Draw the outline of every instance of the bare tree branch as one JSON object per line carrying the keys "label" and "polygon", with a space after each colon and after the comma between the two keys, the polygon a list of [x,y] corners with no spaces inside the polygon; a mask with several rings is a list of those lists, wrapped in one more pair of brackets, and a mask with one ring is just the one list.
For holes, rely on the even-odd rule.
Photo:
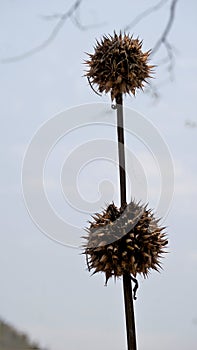
{"label": "bare tree branch", "polygon": [[107,23],[105,22],[97,23],[86,25],[82,24],[81,20],[80,20],[78,11],[74,11],[76,12],[72,15],[71,19],[75,25],[77,27],[81,30],[84,31],[89,29],[98,27],[103,26]]}
{"label": "bare tree branch", "polygon": [[175,58],[172,45],[167,41],[167,38],[164,42],[164,45],[166,49],[167,53],[168,60],[166,62],[168,63],[168,67],[167,68],[170,75],[171,80],[173,80],[173,76],[175,63]]}
{"label": "bare tree branch", "polygon": [[[86,25],[82,24],[82,23],[79,17],[79,13],[77,13],[77,9],[72,13],[72,17],[71,15],[70,18],[75,25],[81,30],[83,31],[86,30],[104,25],[106,24],[105,22],[90,24],[91,25]],[[53,21],[61,18],[62,17],[62,13],[53,13],[55,14],[47,15],[41,15],[40,17],[45,20],[48,21]]]}
{"label": "bare tree branch", "polygon": [[[56,13],[55,18],[59,19],[55,26],[54,27],[48,38],[39,45],[24,53],[16,56],[10,57],[3,59],[0,60],[1,63],[10,63],[18,61],[26,58],[35,54],[39,52],[48,46],[56,37],[64,25],[67,19],[72,17],[72,16],[79,7],[81,4],[83,0],[77,0],[70,8],[68,11],[60,15]],[[54,16],[50,16],[53,17],[54,20]]]}
{"label": "bare tree branch", "polygon": [[[164,30],[154,46],[151,53],[152,57],[156,52],[158,52],[162,44],[166,47],[167,56],[163,61],[162,59],[162,64],[164,64],[168,63],[168,69],[171,74],[172,74],[174,66],[174,54],[172,45],[170,43],[167,38],[172,27],[174,21],[175,15],[176,6],[179,0],[172,0],[171,2],[169,19],[168,20]],[[149,8],[144,11],[137,16],[131,23],[127,25],[124,29],[126,31],[138,24],[141,21],[146,17],[150,15],[154,12],[157,11],[163,7],[168,1],[169,0],[160,0],[156,5]]]}
{"label": "bare tree branch", "polygon": [[[162,59],[159,63],[159,65],[167,65],[167,69],[169,73],[170,77],[170,80],[173,80],[173,76],[175,63],[175,54],[174,49],[172,45],[169,41],[168,38],[170,31],[172,28],[174,22],[176,10],[176,6],[179,0],[171,0],[170,10],[169,17],[163,32],[158,39],[153,47],[151,54],[151,56],[154,56],[160,49],[162,45],[165,47],[166,51],[166,57]],[[154,12],[157,11],[163,7],[168,1],[169,0],[161,0],[163,1],[159,1],[156,5],[151,7],[144,11],[140,14],[129,24],[125,27],[125,31],[136,25],[142,20],[146,17],[150,15]],[[147,94],[148,92],[156,101],[159,97],[158,86],[154,86],[153,84],[149,84],[149,89],[146,90]],[[166,79],[165,81],[160,84],[160,86],[166,85],[167,81]]]}
{"label": "bare tree branch", "polygon": [[150,15],[154,12],[159,10],[168,0],[162,0],[157,4],[147,9],[135,17],[134,20],[127,25],[125,26],[124,31],[127,31],[135,26],[142,20],[146,17]]}
{"label": "bare tree branch", "polygon": [[[169,19],[168,20],[164,30],[162,34],[154,46],[151,53],[152,56],[156,54],[159,50],[163,44],[166,50],[167,56],[166,58],[162,60],[161,64],[163,64],[167,65],[167,69],[170,77],[171,82],[172,81],[174,77],[175,56],[174,50],[171,44],[168,39],[169,34],[171,29],[174,22],[175,14],[176,10],[176,6],[179,0],[172,0],[171,2]],[[152,95],[154,98],[158,98],[159,94],[157,91],[159,89],[156,87],[152,87],[152,91],[154,91]],[[166,81],[165,80],[162,85],[166,85]]]}
{"label": "bare tree branch", "polygon": [[[35,54],[41,51],[45,48],[50,45],[52,41],[56,38],[58,34],[63,27],[67,19],[71,19],[77,27],[81,30],[86,30],[94,26],[86,26],[82,25],[77,12],[83,0],[76,0],[73,4],[68,11],[62,14],[58,13],[51,15],[41,16],[46,20],[56,20],[57,22],[54,27],[47,39],[45,40],[39,45],[24,53],[16,56],[5,58],[0,60],[1,63],[9,63],[19,61]],[[175,61],[174,49],[168,39],[168,36],[172,27],[175,18],[176,6],[179,0],[171,0],[170,11],[169,17],[167,23],[163,32],[157,41],[152,50],[152,56],[158,52],[162,45],[166,48],[166,57],[160,61],[160,64],[166,64],[171,80],[173,79],[173,73],[174,69]],[[124,31],[128,30],[136,25],[146,17],[150,15],[154,12],[159,10],[170,0],[161,0],[155,5],[150,7],[141,13],[131,22],[125,26]],[[156,87],[151,84],[149,88],[149,92],[156,100],[159,96],[159,94]]]}
{"label": "bare tree branch", "polygon": [[165,43],[167,40],[167,38],[172,27],[172,25],[174,21],[176,6],[179,0],[172,0],[170,8],[170,14],[169,19],[165,28],[164,31],[159,39],[156,43],[152,50],[152,55],[154,55],[159,49],[162,44],[166,44]]}
{"label": "bare tree branch", "polygon": [[[158,65],[167,65],[167,69],[170,76],[170,80],[173,80],[173,76],[175,63],[175,56],[174,49],[168,39],[168,36],[172,27],[175,18],[176,6],[179,0],[171,0],[170,10],[169,17],[163,32],[159,37],[154,46],[151,53],[151,56],[155,55],[158,52],[162,45],[166,48],[166,57],[159,61]],[[155,5],[147,9],[135,17],[129,24],[125,26],[124,31],[127,31],[135,26],[145,18],[149,16],[154,12],[158,11],[170,0],[161,0]],[[158,86],[155,86],[151,83],[146,91],[149,94],[156,100],[159,98]],[[162,86],[167,83],[168,80],[164,80],[166,81],[159,85]]]}
{"label": "bare tree branch", "polygon": [[55,14],[45,15],[40,15],[39,17],[44,20],[49,21],[60,19],[61,19],[62,15],[62,13],[53,13]]}

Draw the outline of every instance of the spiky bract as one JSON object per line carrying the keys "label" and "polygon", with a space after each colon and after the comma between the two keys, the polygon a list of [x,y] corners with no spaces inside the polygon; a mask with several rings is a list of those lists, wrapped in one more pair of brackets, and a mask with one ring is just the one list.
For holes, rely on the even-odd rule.
{"label": "spiky bract", "polygon": [[138,38],[134,39],[130,35],[120,33],[118,36],[114,31],[114,36],[104,36],[99,43],[97,40],[94,54],[89,54],[90,60],[85,61],[89,68],[86,74],[91,84],[96,84],[98,87],[98,91],[108,93],[110,90],[112,100],[119,94],[127,94],[131,93],[134,95],[137,88],[143,88],[144,84],[150,76],[151,71],[154,66],[148,65],[148,60],[151,50],[144,53],[142,51],[142,42]]}
{"label": "spiky bract", "polygon": [[119,209],[112,203],[100,214],[95,214],[93,217],[94,221],[90,223],[90,226],[87,230],[89,235],[86,237],[87,242],[84,246],[89,270],[94,269],[94,273],[101,271],[105,273],[106,277],[106,283],[111,276],[118,277],[128,272],[134,276],[141,274],[146,277],[151,268],[157,270],[161,267],[159,259],[164,252],[164,248],[167,244],[166,234],[163,231],[164,227],[158,227],[158,221],[154,217],[150,209],[132,201],[132,202],[124,207]]}

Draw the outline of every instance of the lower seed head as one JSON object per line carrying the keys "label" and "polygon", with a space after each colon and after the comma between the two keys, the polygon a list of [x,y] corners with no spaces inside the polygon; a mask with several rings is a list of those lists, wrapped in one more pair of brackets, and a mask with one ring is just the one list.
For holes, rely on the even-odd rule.
{"label": "lower seed head", "polygon": [[[167,241],[165,233],[160,234],[163,228],[158,226],[150,210],[146,210],[146,206],[142,206],[131,201],[124,209],[118,208],[113,204],[109,206],[103,211],[102,216],[97,216],[91,224],[88,230],[89,233],[87,239],[84,252],[87,256],[88,265],[89,269],[94,269],[94,272],[104,272],[106,276],[106,280],[112,276],[118,277],[128,272],[136,276],[137,272],[146,278],[151,269],[158,270],[161,254],[165,253],[163,249],[167,245]],[[133,224],[131,226],[131,220]]]}

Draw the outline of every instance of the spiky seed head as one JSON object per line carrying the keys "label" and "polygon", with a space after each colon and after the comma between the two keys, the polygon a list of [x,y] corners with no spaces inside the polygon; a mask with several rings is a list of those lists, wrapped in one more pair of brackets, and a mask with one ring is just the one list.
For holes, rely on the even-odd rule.
{"label": "spiky seed head", "polygon": [[154,217],[150,209],[147,209],[147,206],[141,205],[133,201],[123,208],[118,208],[112,203],[100,214],[96,214],[88,229],[88,234],[85,238],[87,242],[84,245],[84,254],[86,254],[88,269],[95,271],[92,273],[100,272],[104,272],[106,277],[106,283],[111,276],[118,277],[128,272],[134,276],[141,274],[146,278],[151,269],[157,270],[161,268],[160,261],[160,257],[165,252],[164,248],[167,244],[166,234],[163,227],[159,227],[158,222]]}
{"label": "spiky seed head", "polygon": [[111,92],[112,102],[118,94],[135,94],[137,88],[143,88],[144,84],[150,76],[153,66],[148,64],[148,60],[151,50],[142,53],[142,42],[137,38],[135,39],[129,35],[120,33],[118,36],[114,31],[114,35],[104,36],[101,41],[97,41],[93,54],[88,54],[90,59],[85,62],[87,64],[88,68],[86,75],[91,85],[97,85],[99,93],[105,92],[106,93]]}

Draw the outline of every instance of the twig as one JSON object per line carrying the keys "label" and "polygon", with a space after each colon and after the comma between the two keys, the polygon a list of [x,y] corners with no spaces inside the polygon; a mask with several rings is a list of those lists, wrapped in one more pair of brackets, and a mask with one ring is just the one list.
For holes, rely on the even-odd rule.
{"label": "twig", "polygon": [[127,25],[124,29],[124,31],[127,31],[132,28],[136,25],[142,20],[146,17],[150,15],[154,12],[160,9],[168,0],[161,0],[159,3],[154,6],[150,7],[135,17],[134,20]]}
{"label": "twig", "polygon": [[167,38],[172,27],[173,21],[174,21],[175,13],[176,6],[179,0],[172,0],[170,8],[170,14],[169,19],[165,28],[161,36],[157,42],[156,43],[152,50],[151,54],[153,55],[159,50],[160,46],[166,42],[167,42]]}
{"label": "twig", "polygon": [[76,11],[75,12],[71,18],[71,19],[77,28],[79,28],[79,30],[83,31],[98,27],[103,26],[107,23],[103,22],[97,23],[86,25],[82,24],[82,23],[79,17],[79,13],[80,12]]}
{"label": "twig", "polygon": [[[175,63],[175,57],[174,50],[171,44],[168,39],[168,37],[174,21],[176,9],[176,6],[179,0],[171,0],[170,11],[169,17],[164,30],[163,32],[153,47],[151,54],[152,56],[156,54],[159,50],[162,45],[165,47],[166,51],[166,57],[160,61],[160,66],[165,64],[170,75],[170,80],[173,80],[173,75]],[[154,6],[150,7],[141,13],[132,20],[124,29],[126,31],[133,27],[143,20],[146,17],[150,15],[154,12],[157,11],[163,7],[168,1],[169,0],[161,0]],[[153,97],[158,100],[159,95],[157,87],[156,87],[151,84],[147,90],[151,95]]]}
{"label": "twig", "polygon": [[47,15],[40,15],[39,17],[44,20],[49,21],[60,19],[61,19],[62,15],[62,13],[53,13],[55,14]]}
{"label": "twig", "polygon": [[174,20],[175,16],[176,6],[179,0],[172,0],[170,8],[170,13],[168,21],[164,30],[161,36],[156,43],[153,48],[151,53],[152,57],[156,52],[158,52],[162,44],[163,44],[166,50],[167,54],[167,56],[165,60],[163,60],[163,64],[167,64],[167,68],[170,75],[170,79],[171,81],[173,80],[173,76],[175,63],[175,58],[173,48],[171,44],[168,40],[168,36],[172,27]]}
{"label": "twig", "polygon": [[[0,62],[3,63],[10,63],[14,62],[19,61],[26,58],[38,53],[51,44],[51,43],[57,36],[60,31],[69,17],[80,30],[86,30],[99,25],[87,25],[89,26],[82,25],[77,16],[74,16],[79,8],[83,0],[77,0],[73,4],[68,11],[62,14],[60,13],[56,13],[52,15],[46,15],[41,17],[47,20],[58,20],[58,21],[51,32],[47,39],[45,40],[39,45],[19,55],[14,56],[1,59]],[[168,69],[171,73],[173,71],[174,63],[174,56],[171,44],[168,42],[167,37],[169,33],[173,23],[175,14],[175,8],[178,0],[172,0],[170,11],[170,16],[168,22],[164,31],[161,36],[156,43],[152,51],[153,56],[159,49],[162,44],[166,47],[167,55],[168,60],[163,60],[163,63],[167,63],[170,62]],[[151,7],[147,9],[141,13],[129,24],[125,26],[124,31],[126,31],[137,24],[146,17],[163,7],[168,0],[160,0],[156,5]]]}
{"label": "twig", "polygon": [[16,56],[10,57],[3,59],[0,60],[1,63],[9,63],[18,61],[24,59],[33,55],[39,52],[48,46],[56,37],[64,25],[67,19],[71,17],[76,10],[78,9],[81,4],[83,0],[77,0],[70,8],[68,11],[59,16],[59,14],[56,14],[56,18],[59,18],[58,22],[57,22],[48,38],[45,40],[39,45],[35,47],[30,50],[25,52],[22,54]]}

